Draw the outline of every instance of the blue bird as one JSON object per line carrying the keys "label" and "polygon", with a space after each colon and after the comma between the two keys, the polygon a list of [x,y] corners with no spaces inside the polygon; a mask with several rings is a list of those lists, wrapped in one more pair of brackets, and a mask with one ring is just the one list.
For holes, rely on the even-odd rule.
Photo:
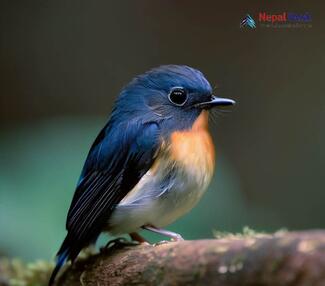
{"label": "blue bird", "polygon": [[178,65],[165,65],[151,70],[134,78],[121,92],[116,101],[110,118],[93,143],[87,157],[68,212],[66,226],[67,234],[57,254],[57,264],[49,281],[49,285],[53,284],[57,273],[67,260],[74,261],[82,249],[95,243],[101,232],[107,232],[113,235],[130,234],[131,238],[140,242],[145,240],[136,232],[145,229],[170,237],[174,240],[183,240],[179,234],[161,229],[192,209],[199,200],[207,188],[213,175],[215,162],[214,155],[214,146],[208,128],[208,120],[209,110],[214,107],[234,105],[234,101],[230,99],[220,98],[213,95],[211,86],[201,72],[191,67]]}

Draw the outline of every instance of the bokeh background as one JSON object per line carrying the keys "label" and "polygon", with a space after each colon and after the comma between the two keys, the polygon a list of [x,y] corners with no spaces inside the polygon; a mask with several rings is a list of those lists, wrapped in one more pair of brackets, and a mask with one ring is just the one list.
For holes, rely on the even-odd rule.
{"label": "bokeh background", "polygon": [[[162,64],[186,64],[202,70],[216,90],[218,95],[235,99],[238,103],[232,114],[220,118],[211,127],[217,147],[217,170],[208,192],[196,208],[169,228],[183,234],[185,238],[194,239],[213,236],[213,230],[237,232],[247,225],[259,231],[275,231],[283,227],[293,230],[325,227],[325,200],[324,179],[325,161],[324,30],[324,2],[300,1],[282,2],[242,1],[101,1],[33,1],[1,1],[0,10],[0,254],[8,256],[18,256],[28,260],[53,257],[65,234],[65,218],[82,165],[91,143],[108,118],[114,100],[122,87],[135,75]],[[274,29],[270,28],[240,29],[239,23],[248,12],[254,18],[261,10],[270,13],[293,12],[300,13],[309,12],[312,16],[312,27]],[[160,239],[143,233],[152,239]]]}

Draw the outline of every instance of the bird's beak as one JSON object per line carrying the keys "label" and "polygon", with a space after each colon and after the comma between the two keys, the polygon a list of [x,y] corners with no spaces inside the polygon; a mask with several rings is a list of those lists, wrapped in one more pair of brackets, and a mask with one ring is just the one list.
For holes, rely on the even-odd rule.
{"label": "bird's beak", "polygon": [[226,106],[231,106],[235,104],[235,101],[231,99],[216,97],[217,96],[212,96],[210,101],[199,103],[198,106],[204,109],[212,109],[210,108],[221,106],[221,107]]}

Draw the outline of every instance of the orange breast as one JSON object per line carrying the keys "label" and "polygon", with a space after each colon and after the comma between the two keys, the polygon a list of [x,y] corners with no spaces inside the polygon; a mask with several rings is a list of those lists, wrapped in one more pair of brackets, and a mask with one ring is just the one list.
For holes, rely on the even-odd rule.
{"label": "orange breast", "polygon": [[215,156],[214,145],[210,134],[208,130],[208,111],[202,111],[201,115],[197,119],[190,130],[183,131],[179,131],[172,133],[171,137],[170,154],[173,160],[184,166],[186,168],[197,169],[198,173],[206,172],[206,175],[212,176],[214,170],[215,160]]}

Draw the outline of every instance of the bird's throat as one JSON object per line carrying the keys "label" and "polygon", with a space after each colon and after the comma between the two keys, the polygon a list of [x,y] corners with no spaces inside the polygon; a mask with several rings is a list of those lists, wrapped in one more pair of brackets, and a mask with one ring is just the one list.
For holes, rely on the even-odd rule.
{"label": "bird's throat", "polygon": [[212,176],[214,170],[215,160],[215,153],[213,141],[209,132],[208,127],[208,111],[202,111],[202,112],[193,124],[190,130],[172,132],[170,140],[170,155],[173,160],[187,169],[197,170],[198,173],[204,173],[209,176]]}
{"label": "bird's throat", "polygon": [[203,129],[204,130],[208,130],[208,120],[209,114],[207,110],[203,110],[196,120],[194,122],[191,129],[193,131],[199,131]]}

